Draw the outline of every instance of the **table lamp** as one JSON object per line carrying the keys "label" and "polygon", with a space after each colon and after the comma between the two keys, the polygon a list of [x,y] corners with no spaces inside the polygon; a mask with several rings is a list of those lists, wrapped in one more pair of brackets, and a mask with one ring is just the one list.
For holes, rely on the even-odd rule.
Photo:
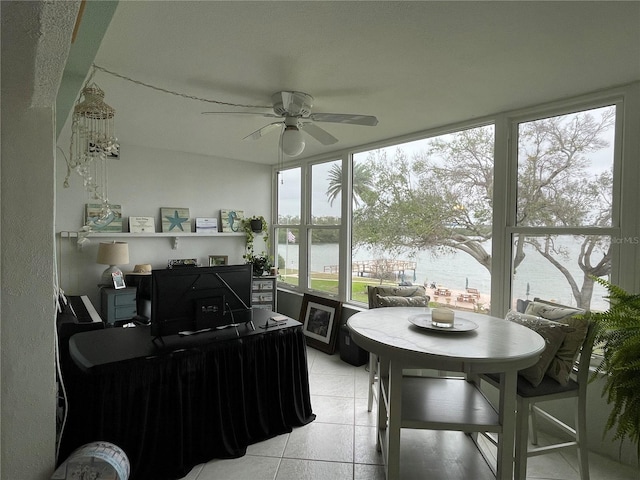
{"label": "table lamp", "polygon": [[113,286],[113,273],[122,273],[117,264],[129,264],[129,258],[128,243],[124,242],[100,242],[97,257],[97,263],[110,266],[102,272],[101,285]]}

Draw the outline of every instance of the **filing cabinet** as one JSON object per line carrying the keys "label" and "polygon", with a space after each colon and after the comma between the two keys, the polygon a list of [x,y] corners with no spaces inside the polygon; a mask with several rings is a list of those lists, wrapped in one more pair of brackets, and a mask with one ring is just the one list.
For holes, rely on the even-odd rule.
{"label": "filing cabinet", "polygon": [[276,312],[276,286],[277,276],[262,276],[260,277],[253,277],[252,284],[252,307],[257,308],[262,308]]}

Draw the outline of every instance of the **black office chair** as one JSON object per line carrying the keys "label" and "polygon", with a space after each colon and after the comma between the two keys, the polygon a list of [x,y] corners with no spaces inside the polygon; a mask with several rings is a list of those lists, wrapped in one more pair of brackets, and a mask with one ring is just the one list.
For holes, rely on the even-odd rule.
{"label": "black office chair", "polygon": [[[577,353],[577,357],[569,374],[568,382],[564,385],[547,375],[543,377],[541,383],[535,387],[521,375],[518,376],[517,387],[517,411],[515,449],[515,466],[514,479],[526,479],[527,461],[528,457],[541,455],[568,448],[577,447],[578,463],[581,480],[589,480],[587,437],[586,404],[590,362],[595,335],[595,324],[588,320],[588,315],[579,318],[573,317],[575,321],[582,321],[587,323],[586,333]],[[573,427],[568,425],[539,406],[540,403],[573,397],[575,404],[574,412],[575,422]],[[538,446],[537,429],[538,417],[547,421],[570,436],[573,440],[566,442],[560,442],[544,446]],[[496,387],[499,387],[499,377],[495,375],[482,375],[481,379]],[[571,308],[534,298],[534,305],[536,302],[560,308]],[[495,440],[488,435],[484,435],[494,444]],[[558,319],[560,323],[571,323],[564,319]],[[535,310],[528,306],[527,311]],[[528,446],[529,439],[533,447]]]}

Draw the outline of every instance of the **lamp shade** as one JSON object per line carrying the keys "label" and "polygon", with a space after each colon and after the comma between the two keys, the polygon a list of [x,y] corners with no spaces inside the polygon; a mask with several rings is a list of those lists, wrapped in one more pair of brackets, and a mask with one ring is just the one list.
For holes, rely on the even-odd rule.
{"label": "lamp shade", "polygon": [[129,263],[129,259],[128,242],[100,242],[97,257],[97,263],[107,265],[120,265]]}
{"label": "lamp shade", "polygon": [[304,135],[297,127],[291,126],[287,126],[284,131],[282,135],[282,149],[285,154],[292,157],[301,154],[305,147],[305,142]]}
{"label": "lamp shade", "polygon": [[102,274],[100,285],[105,286],[113,285],[114,279],[113,273],[121,274],[123,274],[117,266],[119,264],[128,264],[129,260],[128,243],[124,242],[101,242],[98,249],[97,262],[99,264],[109,265]]}

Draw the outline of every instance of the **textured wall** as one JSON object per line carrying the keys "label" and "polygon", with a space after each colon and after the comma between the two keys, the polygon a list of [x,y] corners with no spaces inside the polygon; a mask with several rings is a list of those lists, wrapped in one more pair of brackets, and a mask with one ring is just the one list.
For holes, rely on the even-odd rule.
{"label": "textured wall", "polygon": [[1,3],[2,33],[2,155],[0,207],[1,282],[0,311],[0,355],[2,388],[1,392],[0,477],[7,480],[44,480],[50,478],[54,467],[56,434],[55,425],[56,393],[54,352],[55,310],[53,302],[54,204],[54,134],[53,107],[66,56],[79,2],[6,2]]}
{"label": "textured wall", "polygon": [[53,205],[54,201],[53,140],[51,133],[53,128],[53,113],[51,108],[16,111],[3,102],[2,109],[2,138],[1,221],[2,255],[1,337],[0,346],[1,357],[2,395],[1,415],[2,419],[2,478],[9,480],[49,478],[54,464],[55,440],[55,397],[54,344],[55,312],[53,302]]}

